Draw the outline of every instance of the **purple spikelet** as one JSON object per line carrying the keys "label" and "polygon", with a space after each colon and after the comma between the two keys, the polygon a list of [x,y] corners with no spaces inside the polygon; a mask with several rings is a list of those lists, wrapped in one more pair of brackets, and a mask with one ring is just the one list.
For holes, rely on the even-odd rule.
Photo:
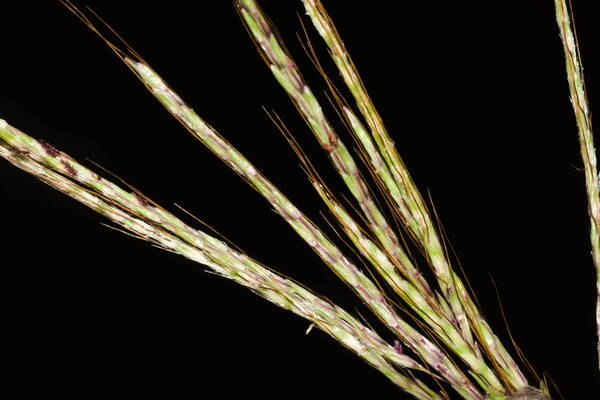
{"label": "purple spikelet", "polygon": [[72,177],[77,177],[77,173],[75,169],[73,167],[67,160],[63,159],[60,159],[61,162],[68,174]]}
{"label": "purple spikelet", "polygon": [[11,149],[13,153],[14,154],[18,156],[25,156],[29,155],[29,152],[30,151],[21,149],[14,147]]}
{"label": "purple spikelet", "polygon": [[403,347],[401,343],[397,340],[394,340],[394,347],[395,351],[399,354],[403,354]]}
{"label": "purple spikelet", "polygon": [[137,200],[142,206],[147,207],[149,206],[149,204],[144,197],[143,197],[136,193],[133,193]]}
{"label": "purple spikelet", "polygon": [[53,157],[57,157],[60,153],[59,151],[49,144],[45,142],[40,140],[39,142],[42,147],[46,152],[49,155]]}

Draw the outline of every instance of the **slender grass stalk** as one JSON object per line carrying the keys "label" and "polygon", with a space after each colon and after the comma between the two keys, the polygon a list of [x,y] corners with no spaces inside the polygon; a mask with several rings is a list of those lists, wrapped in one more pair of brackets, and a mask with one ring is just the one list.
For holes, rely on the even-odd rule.
{"label": "slender grass stalk", "polygon": [[373,331],[365,326],[345,311],[324,299],[317,296],[303,286],[268,269],[249,257],[230,248],[223,242],[201,231],[193,229],[139,193],[126,191],[83,166],[64,153],[42,142],[37,141],[0,119],[0,155],[11,163],[115,222],[137,237],[209,267],[218,274],[248,288],[257,294],[281,307],[305,318],[381,372],[398,386],[420,399],[442,399],[419,380],[393,367],[425,371],[418,363],[386,343]]}
{"label": "slender grass stalk", "polygon": [[596,269],[597,279],[596,283],[597,289],[596,317],[598,342],[597,348],[598,354],[598,365],[600,370],[600,183],[593,137],[591,114],[587,97],[583,72],[576,35],[572,27],[570,3],[565,0],[555,0],[555,6],[557,22],[559,27],[563,45],[571,100],[578,128],[580,151],[584,166],[585,180],[588,203],[588,212],[590,220],[590,236],[593,261]]}

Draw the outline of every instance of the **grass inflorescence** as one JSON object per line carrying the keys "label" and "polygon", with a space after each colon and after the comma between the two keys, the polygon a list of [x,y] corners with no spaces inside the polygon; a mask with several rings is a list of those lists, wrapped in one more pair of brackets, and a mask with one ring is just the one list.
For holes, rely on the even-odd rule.
{"label": "grass inflorescence", "polygon": [[[314,163],[297,139],[291,135],[278,115],[269,113],[295,151],[310,183],[341,240],[332,237],[328,226],[309,217],[248,158],[172,89],[159,72],[92,11],[81,11],[68,1],[63,3],[109,46],[160,103],[184,128],[259,194],[321,260],[359,299],[386,333],[378,333],[375,328],[322,295],[264,265],[215,236],[187,224],[132,187],[124,189],[42,140],[36,140],[0,119],[0,155],[13,164],[106,217],[126,233],[204,265],[217,274],[246,287],[267,300],[306,319],[313,326],[328,334],[404,391],[419,399],[463,398],[473,400],[545,400],[551,398],[546,382],[534,374],[528,377],[520,350],[487,320],[465,278],[455,264],[431,201],[419,190],[371,98],[341,36],[320,0],[303,0],[305,29],[313,27],[327,52],[339,82],[326,74],[310,40],[304,46],[326,81],[330,103],[325,103],[303,74],[270,20],[254,0],[235,0],[236,10],[274,79],[289,98],[330,165]],[[592,246],[595,265],[600,269],[598,176],[589,113],[577,47],[565,0],[556,0],[556,11],[565,50],[569,82],[580,135],[590,213]],[[340,182],[340,191],[330,181],[332,175]],[[328,116],[332,108],[338,113]]]}

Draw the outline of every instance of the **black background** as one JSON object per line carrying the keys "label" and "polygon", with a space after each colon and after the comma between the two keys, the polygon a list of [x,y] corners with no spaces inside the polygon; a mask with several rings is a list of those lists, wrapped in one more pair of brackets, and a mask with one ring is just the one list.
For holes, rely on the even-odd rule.
{"label": "black background", "polygon": [[[429,190],[447,233],[491,323],[506,344],[509,340],[491,277],[496,281],[512,334],[536,369],[549,374],[567,399],[599,397],[594,318],[594,273],[590,255],[583,175],[552,1],[456,2],[414,1],[393,9],[388,1],[325,1],[411,173],[423,191]],[[0,171],[0,204],[2,212],[2,281],[4,300],[5,361],[10,369],[8,389],[18,390],[11,398],[26,399],[38,393],[65,399],[197,399],[244,395],[266,398],[341,396],[349,399],[375,395],[408,398],[349,352],[318,331],[304,335],[308,323],[276,307],[228,281],[205,273],[202,267],[101,226],[105,219],[2,161]],[[121,176],[160,204],[176,212],[175,201],[208,223],[259,261],[301,281],[350,310],[360,307],[349,292],[257,194],[179,126],[98,38],[56,1],[19,1],[0,4],[1,65],[0,118],[81,160],[89,158]],[[304,211],[320,223],[324,209],[302,174],[296,158],[260,107],[277,110],[317,164],[326,171],[330,167],[291,104],[265,67],[229,1],[194,2],[98,1],[79,3],[91,6],[129,41],[192,107],[245,154]],[[265,0],[263,4],[321,100],[325,89],[298,42],[300,2]],[[593,111],[597,92],[597,17],[592,2],[575,2],[575,13]],[[312,35],[327,68],[336,76],[316,34]]]}

